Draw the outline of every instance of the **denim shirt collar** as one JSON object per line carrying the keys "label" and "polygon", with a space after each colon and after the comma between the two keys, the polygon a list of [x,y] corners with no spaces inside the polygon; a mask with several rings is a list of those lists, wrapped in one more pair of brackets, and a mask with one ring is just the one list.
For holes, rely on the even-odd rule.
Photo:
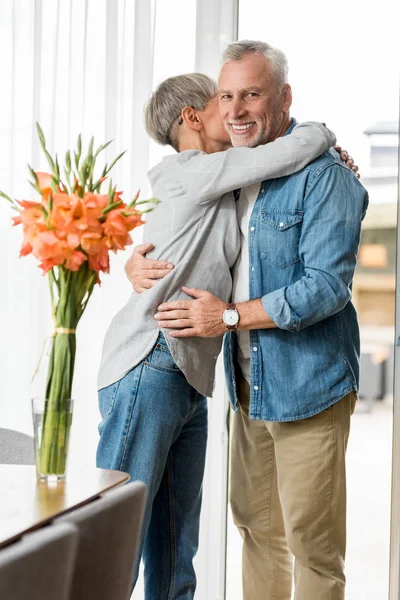
{"label": "denim shirt collar", "polygon": [[291,134],[294,128],[297,124],[297,120],[295,118],[291,118],[291,124],[284,134],[282,135],[285,136]]}

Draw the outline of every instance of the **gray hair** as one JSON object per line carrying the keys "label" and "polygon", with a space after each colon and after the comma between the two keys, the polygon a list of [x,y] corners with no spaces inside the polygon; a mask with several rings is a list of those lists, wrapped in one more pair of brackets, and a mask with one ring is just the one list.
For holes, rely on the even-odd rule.
{"label": "gray hair", "polygon": [[284,85],[288,83],[288,62],[284,53],[280,50],[262,41],[244,40],[232,43],[225,49],[222,55],[222,64],[229,62],[241,60],[246,54],[257,54],[264,55],[272,67],[274,73],[277,86],[281,89]]}
{"label": "gray hair", "polygon": [[183,107],[189,106],[197,110],[204,110],[211,98],[217,94],[217,84],[212,78],[200,73],[192,73],[169,78],[162,82],[152,94],[145,108],[145,127],[148,135],[161,145],[170,145],[178,151],[179,121]]}

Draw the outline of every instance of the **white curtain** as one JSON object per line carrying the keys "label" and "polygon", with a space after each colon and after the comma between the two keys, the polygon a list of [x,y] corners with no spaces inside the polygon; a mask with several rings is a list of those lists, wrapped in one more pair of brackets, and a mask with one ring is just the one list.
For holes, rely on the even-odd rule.
{"label": "white curtain", "polygon": [[[116,139],[103,155],[106,161],[124,149],[129,150],[115,170],[114,179],[129,199],[141,186],[143,197],[149,195],[146,177],[149,157],[149,142],[142,125],[142,108],[153,85],[155,3],[147,0],[3,0],[0,6],[0,54],[2,58],[2,93],[0,97],[0,189],[17,198],[30,198],[32,194],[27,182],[27,162],[37,170],[46,170],[46,162],[40,151],[35,129],[36,120],[42,125],[51,152],[57,152],[61,160],[67,148],[74,145],[79,132],[87,142],[93,134],[99,144],[110,139]],[[43,367],[33,387],[30,381],[45,339],[52,332],[46,279],[42,277],[33,258],[18,259],[18,252],[21,240],[21,229],[11,227],[12,212],[4,200],[0,204],[0,239],[3,268],[1,280],[0,311],[3,316],[0,340],[0,417],[1,425],[29,431],[31,427],[29,399],[32,394],[43,393]],[[129,293],[129,286],[122,273],[126,256],[116,256],[112,262],[112,275],[103,277],[102,290],[97,288],[79,328],[74,397],[76,401],[75,434],[86,429],[90,440],[97,436],[90,417],[96,410],[95,379],[103,335],[109,319]],[[89,452],[84,454],[92,461],[93,455]]]}
{"label": "white curtain", "polygon": [[[169,150],[149,142],[143,126],[143,106],[155,85],[168,76],[198,70],[217,76],[220,51],[236,36],[237,0],[81,0],[0,0],[1,93],[0,98],[0,189],[18,199],[35,197],[27,183],[27,162],[37,170],[46,170],[46,162],[40,151],[34,124],[39,122],[44,130],[50,151],[63,157],[66,149],[75,144],[79,132],[87,142],[93,134],[97,143],[114,139],[103,159],[108,160],[123,150],[128,151],[115,170],[113,179],[129,198],[140,188],[143,199],[150,196],[146,171]],[[12,209],[0,197],[0,250],[1,262],[0,293],[0,425],[32,433],[30,397],[44,393],[45,356],[40,371],[32,385],[31,380],[45,340],[53,331],[47,285],[32,257],[18,259],[22,229],[11,227]],[[122,268],[129,252],[112,257],[110,276],[103,276],[102,287],[96,290],[78,328],[74,390],[75,408],[71,449],[71,464],[94,464],[98,422],[96,376],[104,334],[111,318],[129,296],[130,288]],[[224,548],[223,544],[226,490],[225,484],[227,444],[223,385],[220,379],[216,399],[211,403],[209,457],[205,487],[201,550],[198,558],[199,600],[223,598]],[[142,241],[142,231],[136,230],[133,236],[135,244]]]}

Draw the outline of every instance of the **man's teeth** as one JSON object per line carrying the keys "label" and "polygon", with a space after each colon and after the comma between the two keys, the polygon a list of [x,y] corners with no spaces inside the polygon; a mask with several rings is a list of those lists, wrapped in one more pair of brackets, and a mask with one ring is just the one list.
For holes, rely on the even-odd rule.
{"label": "man's teeth", "polygon": [[232,124],[233,129],[238,130],[243,130],[248,129],[254,125],[254,123],[249,123],[242,125],[238,125]]}

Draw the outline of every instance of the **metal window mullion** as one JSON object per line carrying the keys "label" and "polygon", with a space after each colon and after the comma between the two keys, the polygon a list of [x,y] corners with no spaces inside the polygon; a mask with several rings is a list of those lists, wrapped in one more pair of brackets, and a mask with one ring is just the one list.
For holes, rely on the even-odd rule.
{"label": "metal window mullion", "polygon": [[[395,353],[393,411],[392,467],[392,488],[391,511],[390,546],[389,594],[389,600],[400,600],[400,287],[398,284],[400,280],[400,177],[400,150],[398,150],[398,185],[397,194],[398,200],[397,207],[396,280]],[[400,112],[399,114],[399,128],[400,126]]]}

